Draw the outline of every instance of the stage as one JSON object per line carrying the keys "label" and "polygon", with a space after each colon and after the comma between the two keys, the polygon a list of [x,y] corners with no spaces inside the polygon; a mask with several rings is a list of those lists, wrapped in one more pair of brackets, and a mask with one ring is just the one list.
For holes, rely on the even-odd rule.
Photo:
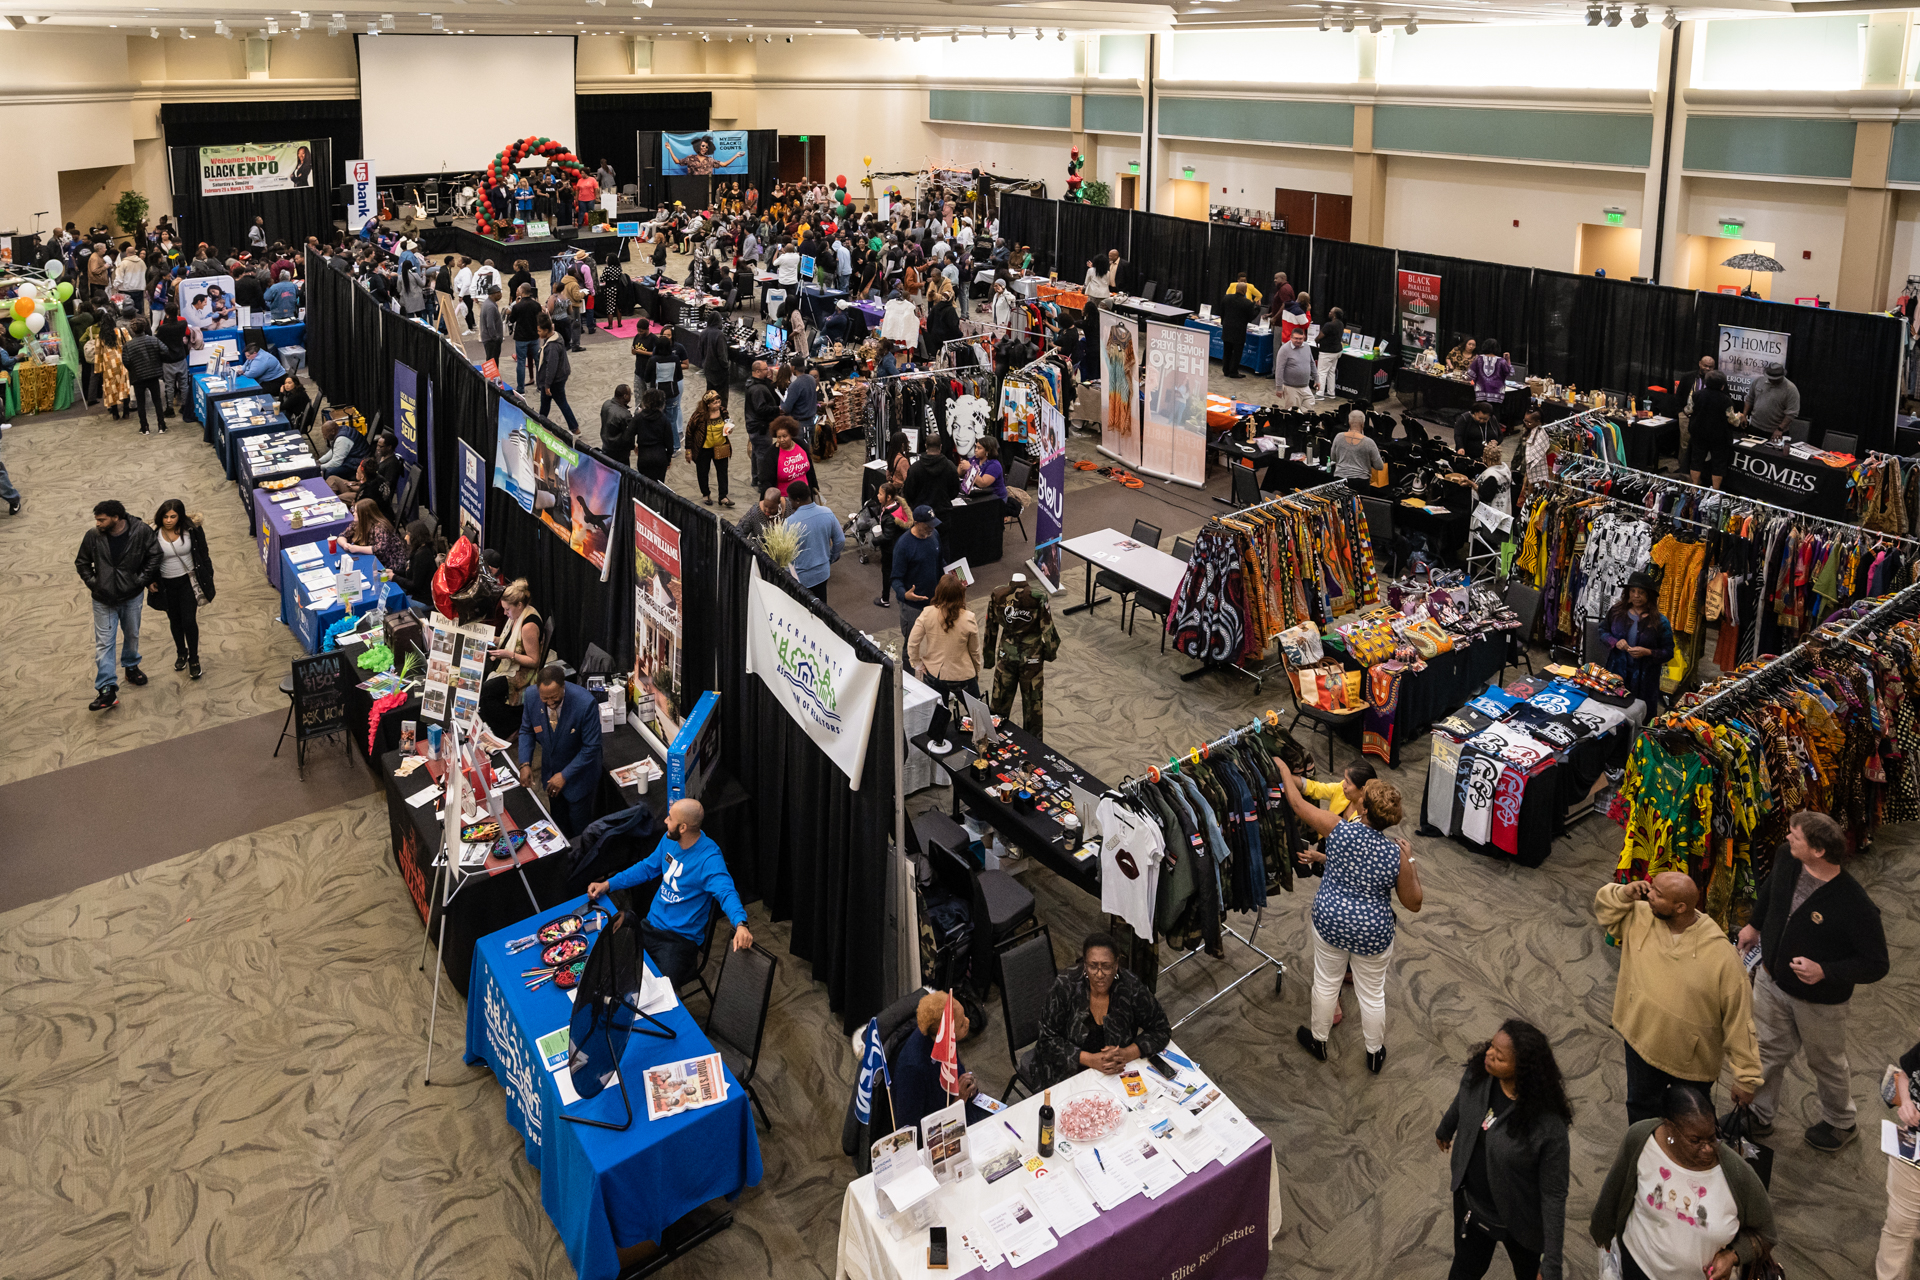
{"label": "stage", "polygon": [[[534,272],[550,269],[554,257],[563,247],[586,249],[599,261],[621,250],[622,242],[619,236],[566,229],[565,238],[551,236],[512,241],[479,234],[473,218],[455,216],[447,226],[436,225],[430,220],[417,223],[415,232],[407,232],[399,220],[385,220],[380,224],[384,230],[416,236],[423,252],[436,258],[449,253],[471,257],[477,265],[489,259],[503,274],[510,274],[515,261],[525,259]],[[622,252],[619,260],[626,261],[628,256]],[[335,224],[344,230],[344,223]]]}

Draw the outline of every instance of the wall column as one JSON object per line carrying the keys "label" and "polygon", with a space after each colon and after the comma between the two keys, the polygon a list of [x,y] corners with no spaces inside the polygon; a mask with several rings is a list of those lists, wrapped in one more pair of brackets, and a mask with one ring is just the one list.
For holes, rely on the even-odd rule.
{"label": "wall column", "polygon": [[1356,104],[1354,108],[1352,174],[1352,213],[1350,237],[1355,242],[1380,246],[1384,240],[1384,227],[1387,157],[1373,152],[1373,108],[1372,104]]}
{"label": "wall column", "polygon": [[[1694,41],[1701,25],[1696,21],[1683,21],[1676,29],[1663,32],[1659,48],[1655,88],[1651,102],[1653,115],[1650,160],[1645,178],[1640,225],[1642,229],[1638,274],[1658,284],[1685,286],[1688,274],[1683,167],[1688,110],[1685,95],[1692,65]],[[1657,272],[1654,264],[1656,240],[1661,251]],[[1672,113],[1671,139],[1666,135],[1669,108]],[[1661,200],[1663,183],[1665,192],[1664,218]]]}
{"label": "wall column", "polygon": [[1894,223],[1894,194],[1886,186],[1894,123],[1891,119],[1857,119],[1853,167],[1847,198],[1836,306],[1847,310],[1878,311],[1886,307],[1891,271]]}

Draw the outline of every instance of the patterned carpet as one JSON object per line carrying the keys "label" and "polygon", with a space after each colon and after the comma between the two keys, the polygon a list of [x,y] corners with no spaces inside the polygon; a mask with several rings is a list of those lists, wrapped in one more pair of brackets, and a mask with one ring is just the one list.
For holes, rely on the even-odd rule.
{"label": "patterned carpet", "polygon": [[[464,1009],[443,993],[435,1086],[420,1084],[431,974],[417,971],[421,928],[392,867],[384,807],[378,796],[348,801],[0,915],[0,1108],[0,1220],[7,1277],[242,1276],[571,1277],[491,1075],[455,1062]],[[1291,1043],[1307,1006],[1306,896],[1280,897],[1259,927],[1258,942],[1289,963],[1283,992],[1251,980],[1187,1025],[1180,1038],[1276,1142],[1286,1214],[1268,1276],[1443,1276],[1450,1253],[1445,1159],[1429,1143],[1468,1047],[1509,1015],[1527,1016],[1550,1033],[1577,1104],[1566,1274],[1596,1274],[1583,1226],[1624,1123],[1620,1043],[1607,1024],[1618,963],[1591,920],[1590,901],[1618,851],[1619,829],[1592,817],[1531,871],[1416,836],[1428,908],[1403,922],[1388,985],[1390,1061],[1378,1079],[1365,1072],[1351,999],[1328,1064],[1313,1063]],[[0,674],[21,713],[0,752],[2,783],[278,709],[277,681],[296,648],[279,624],[232,494],[197,433],[142,440],[100,415],[78,415],[9,432],[6,459],[30,506],[17,521],[0,517]],[[753,908],[752,928],[782,958],[759,1080],[775,1128],[762,1135],[766,1179],[739,1200],[736,1226],[662,1274],[681,1278],[831,1277],[847,1163],[838,1147],[853,1058],[820,989],[786,953],[787,930]],[[1867,1274],[1884,1208],[1876,1091],[1882,1065],[1912,1043],[1920,985],[1909,962],[1920,936],[1920,868],[1913,828],[1890,829],[1856,873],[1885,911],[1895,975],[1856,996],[1850,1034],[1864,1140],[1832,1157],[1805,1148],[1797,1130],[1817,1117],[1805,1069],[1791,1072],[1778,1130],[1774,1194],[1789,1275],[1837,1280]],[[85,712],[92,660],[85,599],[69,565],[93,500],[110,493],[145,511],[175,493],[208,514],[222,590],[206,621],[207,679],[174,680],[164,626],[146,644],[155,682],[103,717]],[[1129,637],[1107,607],[1062,620],[1063,658],[1049,670],[1049,741],[1110,782],[1287,700],[1282,690],[1214,676],[1182,685],[1187,660],[1160,654],[1150,619]],[[1096,904],[1039,868],[1022,870],[1064,959],[1099,918]],[[1161,990],[1175,1019],[1248,966],[1230,943],[1228,960],[1187,962]],[[964,1051],[996,1093],[1010,1072],[997,998],[990,1024]],[[1393,781],[1414,795],[1425,777],[1425,744],[1410,743]],[[624,355],[589,341],[591,359],[617,375]],[[836,498],[854,462],[843,452],[827,479]],[[153,818],[191,833],[200,819],[176,810]]]}

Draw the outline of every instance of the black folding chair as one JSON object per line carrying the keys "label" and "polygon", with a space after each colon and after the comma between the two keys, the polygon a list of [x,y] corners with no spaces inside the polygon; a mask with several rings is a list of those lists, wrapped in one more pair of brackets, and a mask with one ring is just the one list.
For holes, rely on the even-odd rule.
{"label": "black folding chair", "polygon": [[[1005,479],[1009,489],[1015,489],[1030,493],[1033,471],[1031,464],[1024,462],[1015,462],[1006,470]],[[1002,523],[1014,522],[1021,530],[1023,537],[1030,541],[1031,537],[1024,524],[1024,509],[1009,514]]]}
{"label": "black folding chair", "polygon": [[778,958],[758,944],[744,950],[727,950],[715,985],[705,1031],[726,1066],[747,1091],[751,1103],[769,1130],[773,1126],[753,1087]]}
{"label": "black folding chair", "polygon": [[1254,467],[1236,462],[1230,467],[1231,496],[1233,504],[1240,507],[1256,506],[1265,500],[1260,487],[1257,471]]}
{"label": "black folding chair", "polygon": [[[1095,590],[1106,589],[1121,597],[1121,622],[1125,622],[1128,606],[1134,594],[1140,590],[1139,585],[1112,570],[1100,570],[1095,577]],[[1158,527],[1137,519],[1133,524],[1130,537],[1135,541],[1157,548],[1162,534]]]}
{"label": "black folding chair", "polygon": [[[1133,609],[1134,618],[1143,606],[1149,613],[1160,618],[1162,622],[1160,641],[1161,652],[1165,652],[1165,622],[1171,606],[1168,598],[1142,588],[1135,597]],[[1193,541],[1183,536],[1176,538],[1170,554],[1184,563],[1189,561],[1195,545]],[[1128,633],[1132,634],[1133,626],[1130,620],[1127,627]]]}
{"label": "black folding chair", "polygon": [[1029,1094],[1037,1091],[1032,1047],[1037,1043],[1042,1015],[1057,974],[1049,931],[1042,925],[1037,931],[1000,950],[998,960],[1001,977],[1002,1006],[1010,1059],[1014,1073],[1001,1099],[1010,1100],[1016,1087],[1024,1087]]}
{"label": "black folding chair", "polygon": [[1517,631],[1509,633],[1512,640],[1507,661],[1503,666],[1502,671],[1518,662],[1524,664],[1529,675],[1534,674],[1530,656],[1530,638],[1536,625],[1542,602],[1542,592],[1515,577],[1509,580],[1504,595],[1505,604],[1513,610],[1521,625]]}

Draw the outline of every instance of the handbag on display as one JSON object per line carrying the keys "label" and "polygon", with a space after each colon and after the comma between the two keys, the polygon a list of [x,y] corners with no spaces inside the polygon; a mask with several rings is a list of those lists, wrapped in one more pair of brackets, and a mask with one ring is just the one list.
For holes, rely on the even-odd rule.
{"label": "handbag on display", "polygon": [[1298,670],[1320,662],[1325,655],[1320,633],[1313,623],[1305,622],[1281,631],[1277,638],[1288,665]]}

